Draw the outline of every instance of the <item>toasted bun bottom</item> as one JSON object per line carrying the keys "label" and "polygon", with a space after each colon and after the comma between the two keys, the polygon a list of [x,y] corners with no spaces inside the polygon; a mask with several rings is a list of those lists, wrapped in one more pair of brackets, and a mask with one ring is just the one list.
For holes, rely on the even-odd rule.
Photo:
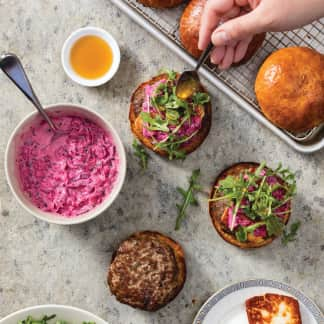
{"label": "toasted bun bottom", "polygon": [[[222,217],[227,208],[225,201],[218,201],[216,202],[209,202],[209,211],[212,222],[215,228],[218,233],[225,241],[242,249],[257,248],[270,244],[276,237],[275,236],[265,239],[261,237],[256,237],[253,235],[249,235],[248,238],[250,241],[245,242],[241,242],[236,239],[235,235],[231,233],[227,227],[220,221]],[[213,198],[215,193],[215,187],[218,186],[220,181],[224,179],[229,175],[233,176],[237,176],[246,170],[254,171],[258,168],[259,164],[252,162],[242,162],[233,165],[221,172],[218,176],[211,191],[210,198]],[[285,218],[284,223],[287,224],[291,214],[290,212]]]}

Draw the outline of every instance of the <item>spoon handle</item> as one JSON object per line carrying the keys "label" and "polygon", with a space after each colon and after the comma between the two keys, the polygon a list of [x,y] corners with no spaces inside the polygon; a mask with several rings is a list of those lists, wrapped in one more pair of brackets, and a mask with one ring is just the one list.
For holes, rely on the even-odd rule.
{"label": "spoon handle", "polygon": [[208,46],[201,55],[198,61],[196,66],[195,71],[198,71],[200,67],[205,61],[209,55],[214,46],[211,41]]}
{"label": "spoon handle", "polygon": [[56,127],[45,111],[35,93],[28,79],[24,69],[20,61],[16,55],[9,53],[3,55],[0,59],[0,67],[2,70],[8,77],[22,92],[30,101],[37,109],[52,129],[54,131],[56,131]]}

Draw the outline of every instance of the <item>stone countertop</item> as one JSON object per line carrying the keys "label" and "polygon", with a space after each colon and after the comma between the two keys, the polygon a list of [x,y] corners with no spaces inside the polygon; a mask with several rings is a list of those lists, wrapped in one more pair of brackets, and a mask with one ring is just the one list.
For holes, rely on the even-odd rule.
{"label": "stone countertop", "polygon": [[[3,161],[4,152],[10,135],[17,123],[33,108],[4,75],[0,74],[1,93],[0,104],[0,236],[0,317],[27,306],[50,303],[68,304],[83,308],[97,314],[113,324],[147,323],[190,324],[201,305],[212,293],[228,284],[246,279],[259,277],[279,280],[300,288],[324,310],[324,151],[306,157],[295,152],[215,89],[208,89],[217,95],[213,98],[214,116],[210,135],[200,149],[182,162],[169,162],[153,155],[146,172],[141,172],[131,150],[132,136],[128,122],[128,107],[130,94],[138,84],[156,74],[159,69],[166,66],[181,71],[186,65],[113,6],[108,0],[41,0],[0,0],[0,37],[1,50],[14,52],[21,58],[37,93],[44,104],[62,102],[79,103],[90,107],[99,112],[116,127],[126,147],[129,165],[126,182],[119,197],[110,209],[95,220],[82,225],[67,227],[47,224],[34,218],[18,205],[10,191],[5,179]],[[298,173],[298,195],[294,202],[293,219],[302,221],[299,239],[285,249],[278,239],[268,247],[252,251],[243,251],[227,244],[216,233],[208,216],[206,196],[199,195],[200,207],[192,207],[186,220],[180,231],[174,232],[176,213],[175,203],[180,199],[175,187],[185,186],[192,170],[198,167],[202,170],[201,182],[208,191],[217,173],[230,164],[240,161],[256,161],[267,160],[270,166],[274,166],[280,161]],[[107,288],[106,274],[112,253],[120,241],[135,231],[147,229],[161,231],[176,239],[185,248],[188,274],[184,289],[172,303],[156,313],[146,313],[118,303]],[[122,55],[120,70],[114,79],[105,86],[95,89],[82,88],[65,77],[60,61],[60,50],[64,41],[73,30],[86,25],[93,25],[104,28],[113,34],[119,42]]]}

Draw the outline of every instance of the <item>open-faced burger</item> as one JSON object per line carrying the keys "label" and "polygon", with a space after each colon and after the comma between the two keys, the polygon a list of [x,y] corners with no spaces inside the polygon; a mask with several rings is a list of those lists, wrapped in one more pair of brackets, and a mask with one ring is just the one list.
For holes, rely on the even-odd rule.
{"label": "open-faced burger", "polygon": [[148,311],[154,311],[164,306],[176,297],[183,287],[186,277],[186,268],[183,250],[179,244],[168,237],[162,234],[155,232],[145,231],[136,233],[123,241],[113,256],[108,275],[108,282],[111,292],[116,296],[117,300],[130,306]]}
{"label": "open-faced burger", "polygon": [[[202,53],[198,47],[199,34],[200,24],[202,13],[207,0],[191,0],[187,7],[185,9],[182,15],[180,22],[180,27],[179,31],[182,44],[189,53],[197,59]],[[260,47],[261,47],[266,35],[265,33],[261,33],[254,36],[250,43],[245,56],[237,65],[245,63],[250,60]]]}
{"label": "open-faced burger", "polygon": [[181,159],[198,148],[208,135],[211,125],[211,108],[210,97],[203,87],[186,100],[182,100],[176,96],[175,91],[178,74],[172,71],[168,71],[157,76],[147,82],[141,84],[132,95],[130,107],[129,118],[132,130],[135,136],[147,147],[160,155],[169,157],[169,159]]}
{"label": "open-faced burger", "polygon": [[154,8],[171,8],[179,5],[185,1],[183,0],[137,0],[145,6],[151,7]]}
{"label": "open-faced burger", "polygon": [[232,244],[241,248],[257,248],[269,244],[277,237],[281,235],[291,215],[291,200],[296,191],[296,184],[294,175],[288,170],[283,168],[279,165],[276,171],[266,167],[264,163],[260,164],[254,163],[238,163],[223,171],[217,178],[214,185],[209,202],[209,211],[214,227],[224,240]]}

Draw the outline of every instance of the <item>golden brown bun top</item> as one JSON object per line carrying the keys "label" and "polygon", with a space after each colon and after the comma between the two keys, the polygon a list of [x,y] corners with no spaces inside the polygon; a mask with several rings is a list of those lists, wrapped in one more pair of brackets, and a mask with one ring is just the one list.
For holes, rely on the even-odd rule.
{"label": "golden brown bun top", "polygon": [[[180,21],[180,38],[183,45],[190,54],[197,58],[203,53],[198,48],[199,33],[201,17],[203,12],[204,7],[207,1],[205,0],[191,0],[187,7],[185,9]],[[265,33],[255,35],[251,42],[249,46],[246,54],[239,64],[243,64],[250,60],[252,57],[261,46],[265,38]]]}
{"label": "golden brown bun top", "polygon": [[156,8],[170,8],[179,5],[185,1],[183,0],[137,0],[145,6]]}
{"label": "golden brown bun top", "polygon": [[268,57],[260,69],[258,73],[255,85],[256,95],[260,106],[266,117],[276,125],[292,132],[301,132],[306,131],[324,122],[324,56],[312,49],[303,47],[291,47],[278,50]]}

